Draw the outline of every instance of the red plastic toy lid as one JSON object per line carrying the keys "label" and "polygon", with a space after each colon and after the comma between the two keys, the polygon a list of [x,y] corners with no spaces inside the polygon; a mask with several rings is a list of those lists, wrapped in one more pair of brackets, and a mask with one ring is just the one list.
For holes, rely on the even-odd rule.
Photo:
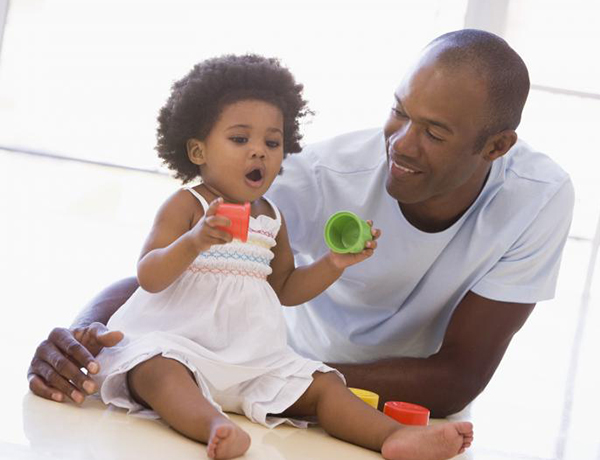
{"label": "red plastic toy lid", "polygon": [[427,408],[419,405],[405,402],[395,401],[387,401],[384,406],[384,413],[399,422],[406,425],[427,425],[429,420],[430,412]]}

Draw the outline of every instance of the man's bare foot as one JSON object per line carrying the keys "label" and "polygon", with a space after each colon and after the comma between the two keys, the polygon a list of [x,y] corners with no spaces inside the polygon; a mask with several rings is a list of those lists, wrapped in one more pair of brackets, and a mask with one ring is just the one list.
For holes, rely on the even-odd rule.
{"label": "man's bare foot", "polygon": [[382,456],[389,460],[411,459],[428,460],[442,460],[451,458],[465,451],[471,444],[473,440],[473,425],[469,422],[450,422],[442,424],[423,427],[403,427],[394,432],[385,440],[381,450]]}
{"label": "man's bare foot", "polygon": [[249,435],[238,426],[228,421],[224,421],[213,425],[209,439],[207,443],[207,454],[209,458],[216,459],[228,459],[238,457],[244,454],[250,446],[251,439]]}

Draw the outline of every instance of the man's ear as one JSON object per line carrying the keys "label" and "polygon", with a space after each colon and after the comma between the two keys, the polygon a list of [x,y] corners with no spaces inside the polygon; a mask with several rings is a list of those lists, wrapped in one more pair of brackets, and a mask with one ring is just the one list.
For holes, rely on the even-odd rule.
{"label": "man's ear", "polygon": [[187,140],[186,145],[188,157],[192,163],[197,165],[201,165],[205,163],[204,145],[202,141],[193,138]]}
{"label": "man's ear", "polygon": [[489,137],[484,147],[482,152],[485,159],[491,162],[501,157],[508,152],[518,139],[517,134],[514,130],[505,130]]}

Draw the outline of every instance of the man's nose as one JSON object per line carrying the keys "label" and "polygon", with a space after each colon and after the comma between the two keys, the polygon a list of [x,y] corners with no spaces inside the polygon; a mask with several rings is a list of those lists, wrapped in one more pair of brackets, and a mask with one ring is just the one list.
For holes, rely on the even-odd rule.
{"label": "man's nose", "polygon": [[414,149],[416,145],[416,127],[411,121],[405,123],[392,133],[389,140],[390,144],[396,152],[404,154],[410,154]]}

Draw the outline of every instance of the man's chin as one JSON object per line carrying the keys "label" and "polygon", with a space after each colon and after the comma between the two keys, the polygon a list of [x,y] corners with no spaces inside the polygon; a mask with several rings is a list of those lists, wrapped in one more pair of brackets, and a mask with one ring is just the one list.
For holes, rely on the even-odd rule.
{"label": "man's chin", "polygon": [[400,187],[392,182],[389,178],[386,184],[386,190],[389,195],[398,202],[402,204],[413,204],[418,203],[422,201],[422,197],[415,193],[414,190],[407,190],[403,187]]}

